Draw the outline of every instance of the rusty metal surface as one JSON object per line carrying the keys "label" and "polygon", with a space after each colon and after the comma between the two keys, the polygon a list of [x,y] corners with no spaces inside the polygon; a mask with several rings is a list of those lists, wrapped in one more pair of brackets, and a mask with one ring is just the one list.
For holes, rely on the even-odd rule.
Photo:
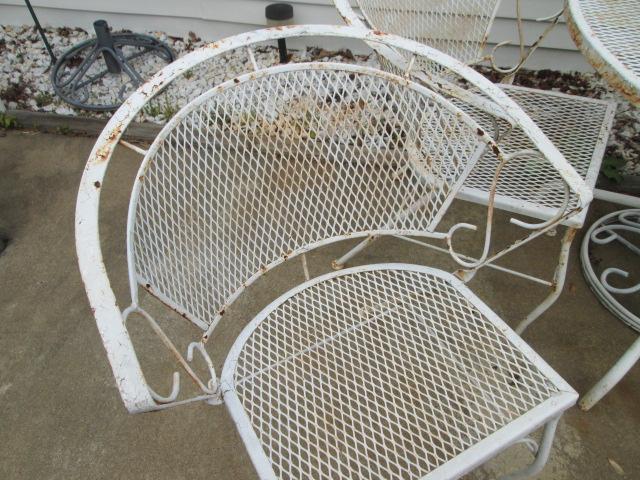
{"label": "rusty metal surface", "polygon": [[[598,0],[569,0],[565,15],[571,37],[592,66],[597,70],[610,85],[621,93],[634,105],[640,105],[640,4],[634,0],[623,0],[614,2]],[[620,33],[613,35],[607,32],[609,28]]]}
{"label": "rusty metal surface", "polygon": [[578,395],[501,320],[455,278],[439,270],[404,264],[384,264],[356,267],[326,275],[297,287],[269,305],[243,330],[226,360],[222,376],[225,401],[235,398],[240,409],[229,408],[235,422],[255,434],[250,441],[244,436],[249,452],[261,478],[368,479],[458,479],[501,449],[527,434],[514,426],[519,422],[527,423],[529,432],[574,403]]}

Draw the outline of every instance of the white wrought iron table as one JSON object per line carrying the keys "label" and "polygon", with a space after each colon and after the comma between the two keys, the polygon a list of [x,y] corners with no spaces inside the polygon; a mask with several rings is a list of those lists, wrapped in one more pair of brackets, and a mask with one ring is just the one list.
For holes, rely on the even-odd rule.
{"label": "white wrought iron table", "polygon": [[[565,14],[570,32],[576,44],[591,64],[611,86],[620,92],[635,106],[640,106],[640,4],[635,0],[568,0]],[[615,298],[613,294],[637,294],[640,290],[640,284],[630,288],[615,288],[608,282],[607,277],[616,274],[626,277],[628,272],[619,268],[606,268],[599,278],[595,275],[589,254],[589,243],[604,244],[619,240],[636,254],[640,254],[640,249],[615,232],[622,230],[638,233],[637,223],[633,220],[640,217],[640,209],[632,209],[608,215],[597,221],[587,233],[581,252],[583,268],[586,277],[595,293],[605,306],[634,329],[640,330],[640,319],[621,305]],[[588,410],[613,388],[640,358],[640,337],[607,373],[580,401],[581,408]],[[611,224],[611,217],[616,217],[619,221]]]}
{"label": "white wrought iron table", "polygon": [[567,25],[574,41],[590,63],[610,84],[624,95],[635,105],[640,104],[640,24],[638,0],[568,0],[566,12]]}

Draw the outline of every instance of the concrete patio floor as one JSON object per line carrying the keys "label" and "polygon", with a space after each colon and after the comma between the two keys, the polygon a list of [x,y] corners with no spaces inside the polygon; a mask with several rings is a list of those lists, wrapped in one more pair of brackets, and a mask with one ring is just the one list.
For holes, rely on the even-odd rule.
{"label": "concrete patio floor", "polygon": [[[0,258],[0,479],[228,479],[240,480],[257,478],[225,408],[196,404],[159,413],[131,416],[123,409],[82,285],[76,263],[73,227],[76,194],[82,170],[94,139],[10,130],[0,140],[0,235],[10,239]],[[640,364],[590,413],[574,408],[563,417],[549,463],[539,478],[546,480],[640,478]],[[527,331],[523,338],[580,393],[584,393],[638,336],[600,306],[584,282],[578,260],[580,233],[572,251],[568,280],[561,299]],[[114,290],[125,305],[127,291],[124,239],[125,212],[131,186],[140,157],[121,147],[116,153],[104,184],[101,232],[103,247]],[[212,355],[219,369],[228,347],[245,323],[272,299],[303,279],[299,258],[284,265],[253,286],[230,311],[213,342]],[[512,326],[545,294],[544,288],[486,269],[469,286]],[[443,256],[395,239],[385,239],[356,259],[358,263],[398,261],[452,268]],[[504,262],[536,274],[551,276],[559,237],[543,237]],[[516,446],[468,477],[478,480],[488,480],[531,458],[523,446]],[[157,360],[160,372],[151,372],[152,355],[158,354],[157,343],[145,343],[142,331],[136,341],[146,362],[143,366],[152,384],[161,392],[168,391],[171,368],[164,360]],[[348,246],[343,243],[321,249],[308,256],[312,277],[328,271],[330,260]],[[484,216],[484,209],[457,201],[449,217],[480,221]],[[596,202],[591,207],[588,223],[619,206]],[[177,336],[196,332],[182,322],[165,322]],[[496,230],[504,232],[509,218],[499,213]],[[500,245],[517,232],[511,227],[495,241]],[[468,236],[460,247],[477,246],[478,237]]]}

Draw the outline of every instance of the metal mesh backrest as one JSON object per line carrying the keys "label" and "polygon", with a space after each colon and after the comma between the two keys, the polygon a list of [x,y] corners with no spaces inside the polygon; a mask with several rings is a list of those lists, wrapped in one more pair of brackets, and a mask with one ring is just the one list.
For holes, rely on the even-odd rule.
{"label": "metal mesh backrest", "polygon": [[186,107],[155,141],[145,160],[132,197],[133,222],[130,249],[133,253],[137,281],[202,326],[210,324],[225,302],[252,277],[307,247],[331,240],[373,232],[422,234],[432,231],[482,148],[475,122],[443,99],[406,80],[376,70],[337,64],[310,64],[270,69],[223,84]]}
{"label": "metal mesh backrest", "polygon": [[358,0],[359,7],[372,28],[399,35],[426,44],[452,56],[463,62],[472,62],[479,58],[495,13],[499,0]]}

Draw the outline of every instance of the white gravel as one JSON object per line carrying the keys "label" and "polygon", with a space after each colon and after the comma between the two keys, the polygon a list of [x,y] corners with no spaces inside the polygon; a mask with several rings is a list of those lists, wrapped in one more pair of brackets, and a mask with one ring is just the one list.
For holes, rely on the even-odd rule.
{"label": "white gravel", "polygon": [[[77,109],[67,104],[54,94],[49,77],[49,58],[38,34],[32,26],[0,26],[0,96],[8,109],[26,109],[36,111],[53,112],[63,115],[79,115],[105,118],[111,114]],[[597,75],[587,74],[564,75],[552,73],[553,82],[548,81],[549,75],[541,82],[537,72],[524,73],[515,82],[526,85],[614,100],[619,103],[614,130],[609,141],[607,155],[624,159],[623,173],[640,175],[640,109],[632,106],[622,97],[611,89]],[[201,66],[174,82],[145,108],[138,120],[163,123],[188,100],[222,81],[252,69],[246,50],[241,50],[219,57]],[[350,52],[329,52],[318,49],[308,49],[304,51],[292,51],[294,61],[321,60],[344,61],[378,65],[374,56],[351,56]],[[86,31],[75,28],[47,28],[47,35],[55,53],[59,55],[75,44],[91,37]],[[146,32],[165,42],[180,56],[207,43],[191,33],[184,38],[170,37],[162,32]],[[278,62],[278,54],[275,48],[266,46],[255,50],[255,57],[258,65],[271,65]],[[102,94],[113,93],[123,81],[118,75],[105,79]],[[163,62],[157,59],[138,67],[148,75],[162,66]]]}
{"label": "white gravel", "polygon": [[[55,95],[50,79],[49,58],[40,38],[34,28],[27,26],[0,26],[0,95],[9,109],[21,108],[70,115],[107,117],[111,114],[73,108]],[[146,109],[140,120],[162,123],[189,99],[209,89],[213,85],[253,69],[246,49],[216,58],[199,66],[175,81]],[[59,29],[48,28],[47,36],[55,53],[59,55],[72,46],[91,37],[88,33],[81,29]],[[208,43],[191,33],[184,38],[170,37],[162,32],[145,32],[166,43],[180,56]],[[272,65],[278,62],[278,49],[267,46],[255,49],[254,56],[259,65]],[[103,93],[113,100],[117,99],[117,90],[126,76],[122,74],[105,76]],[[146,56],[149,62],[137,71],[147,78],[165,64],[162,60],[152,56]],[[372,56],[346,59],[334,52],[321,51],[336,61],[356,61],[360,63],[377,63]],[[303,52],[291,51],[294,61],[300,61],[313,56],[315,48]]]}

